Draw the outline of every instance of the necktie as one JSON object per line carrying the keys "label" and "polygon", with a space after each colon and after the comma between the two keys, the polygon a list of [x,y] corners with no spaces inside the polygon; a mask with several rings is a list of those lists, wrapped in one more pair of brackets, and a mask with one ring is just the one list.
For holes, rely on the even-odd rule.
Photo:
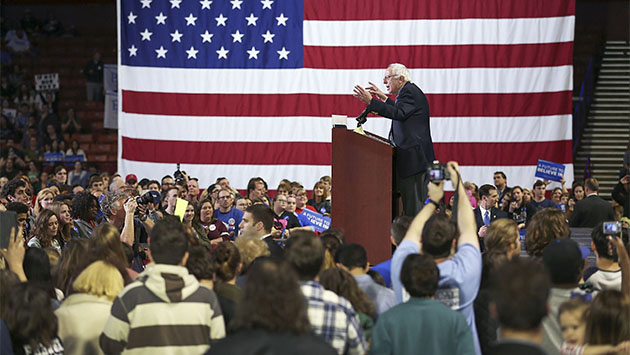
{"label": "necktie", "polygon": [[487,209],[486,212],[485,212],[483,221],[485,225],[485,226],[489,226],[490,223],[490,219],[489,212]]}

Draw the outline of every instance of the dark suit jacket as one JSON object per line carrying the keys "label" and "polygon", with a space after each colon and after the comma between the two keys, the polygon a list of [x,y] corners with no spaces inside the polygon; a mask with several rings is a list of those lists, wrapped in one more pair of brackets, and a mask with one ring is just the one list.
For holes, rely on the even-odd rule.
{"label": "dark suit jacket", "polygon": [[608,221],[615,221],[616,219],[611,203],[607,202],[598,196],[592,195],[578,202],[574,207],[574,211],[571,217],[569,225],[571,227],[592,228],[601,222]]}
{"label": "dark suit jacket", "polygon": [[373,98],[367,108],[386,118],[392,119],[391,132],[393,136],[393,142],[397,148],[396,158],[397,170],[401,179],[424,172],[435,159],[429,123],[430,116],[428,100],[420,88],[411,82],[406,82],[400,90],[395,101],[389,98],[384,102]]}
{"label": "dark suit jacket", "polygon": [[272,257],[281,258],[283,258],[283,255],[284,251],[277,242],[273,240],[273,237],[269,236],[263,239],[262,239],[267,245]]}
{"label": "dark suit jacket", "polygon": [[[495,207],[491,207],[490,212],[490,223],[497,219],[504,218],[508,218],[507,213]],[[481,211],[478,206],[474,211],[475,220],[477,225],[477,230],[481,229],[481,226],[485,225],[483,221],[483,216],[481,215]],[[479,238],[480,249],[483,253],[485,250],[485,244],[481,238]]]}

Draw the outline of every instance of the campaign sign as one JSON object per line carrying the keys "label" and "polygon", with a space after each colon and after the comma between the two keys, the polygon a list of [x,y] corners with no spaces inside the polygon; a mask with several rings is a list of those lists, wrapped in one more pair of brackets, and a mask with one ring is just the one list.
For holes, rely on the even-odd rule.
{"label": "campaign sign", "polygon": [[316,231],[321,232],[326,230],[330,228],[331,220],[330,218],[318,213],[305,208],[302,213],[309,221]]}
{"label": "campaign sign", "polygon": [[564,174],[565,169],[564,165],[543,160],[539,159],[538,162],[535,175],[537,177],[539,177],[545,180],[556,181],[561,181]]}
{"label": "campaign sign", "polygon": [[59,73],[51,73],[49,74],[45,74],[35,75],[35,86],[37,91],[59,90]]}

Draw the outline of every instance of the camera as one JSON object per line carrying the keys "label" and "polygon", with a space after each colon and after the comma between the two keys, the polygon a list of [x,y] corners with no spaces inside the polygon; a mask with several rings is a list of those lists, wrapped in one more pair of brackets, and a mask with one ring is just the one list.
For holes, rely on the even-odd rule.
{"label": "camera", "polygon": [[438,183],[444,180],[450,180],[450,174],[445,165],[436,160],[435,159],[429,168],[429,177],[430,181],[434,183]]}
{"label": "camera", "polygon": [[160,193],[157,191],[149,191],[147,192],[141,196],[135,198],[138,205],[145,205],[149,203],[153,203],[155,205],[159,205],[161,198]]}
{"label": "camera", "polygon": [[175,182],[178,183],[185,181],[185,177],[184,176],[180,169],[180,165],[178,162],[177,166],[177,170],[173,174]]}
{"label": "camera", "polygon": [[604,222],[603,225],[603,231],[604,235],[620,235],[622,229],[621,224],[620,222]]}

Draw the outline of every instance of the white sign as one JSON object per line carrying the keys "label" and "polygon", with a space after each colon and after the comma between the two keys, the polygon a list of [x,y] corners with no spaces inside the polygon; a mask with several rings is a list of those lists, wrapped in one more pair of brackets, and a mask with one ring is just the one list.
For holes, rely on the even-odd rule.
{"label": "white sign", "polygon": [[50,74],[45,74],[35,75],[35,85],[37,91],[41,91],[58,90],[59,88],[59,73],[52,73]]}

